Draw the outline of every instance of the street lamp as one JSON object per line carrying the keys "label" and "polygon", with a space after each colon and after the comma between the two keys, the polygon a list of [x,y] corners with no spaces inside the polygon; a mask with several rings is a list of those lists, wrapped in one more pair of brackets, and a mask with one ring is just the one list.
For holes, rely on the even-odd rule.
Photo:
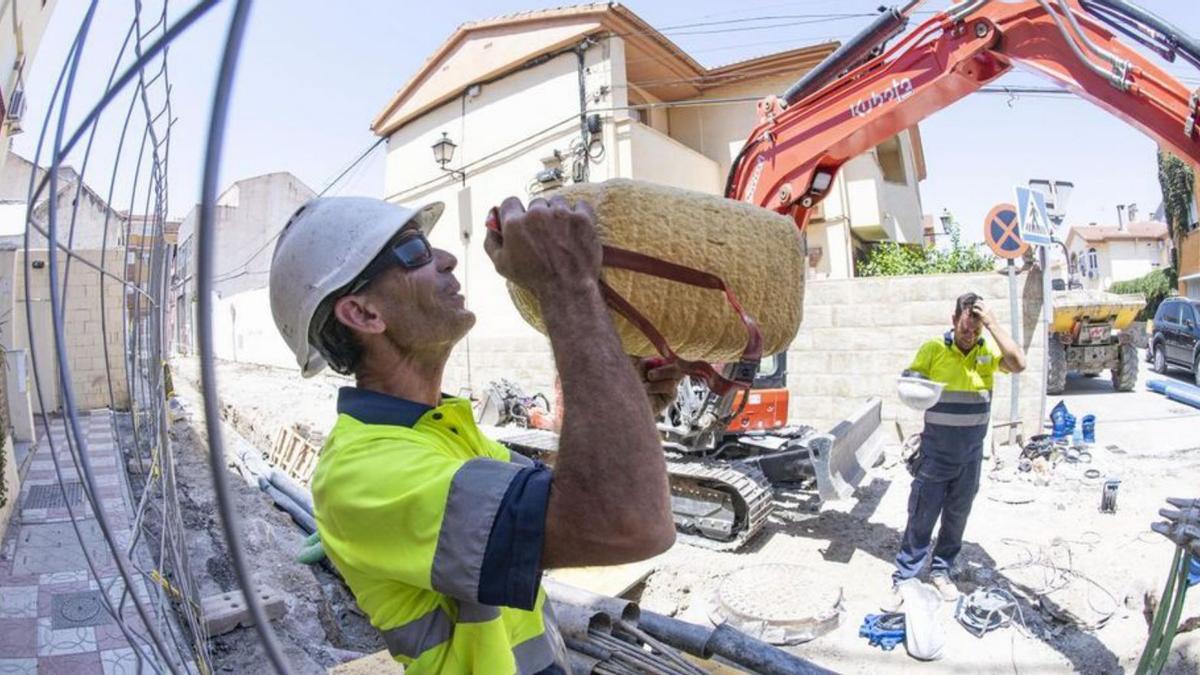
{"label": "street lamp", "polygon": [[952,219],[952,214],[944,207],[939,219],[943,228],[943,233],[948,233],[953,222]]}
{"label": "street lamp", "polygon": [[448,136],[446,132],[442,132],[442,137],[431,146],[434,154],[435,159],[440,169],[451,174],[452,176],[457,175],[465,187],[465,172],[446,167],[452,161],[454,152],[457,146]]}

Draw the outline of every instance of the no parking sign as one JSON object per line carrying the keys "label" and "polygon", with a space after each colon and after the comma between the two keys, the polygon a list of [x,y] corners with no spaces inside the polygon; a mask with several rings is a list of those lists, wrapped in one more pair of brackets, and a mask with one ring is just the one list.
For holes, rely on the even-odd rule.
{"label": "no parking sign", "polygon": [[1023,240],[1017,210],[1014,205],[1003,203],[995,206],[989,213],[985,219],[984,228],[984,238],[988,245],[997,256],[1006,259],[1014,259],[1021,258],[1029,248],[1029,244]]}

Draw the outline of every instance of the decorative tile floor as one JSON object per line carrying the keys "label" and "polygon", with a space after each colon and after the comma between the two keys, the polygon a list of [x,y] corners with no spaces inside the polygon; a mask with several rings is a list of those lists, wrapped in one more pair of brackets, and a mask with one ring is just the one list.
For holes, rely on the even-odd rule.
{"label": "decorative tile floor", "polygon": [[[20,492],[19,504],[0,548],[0,673],[123,675],[137,673],[137,660],[127,638],[100,600],[103,594],[120,603],[124,584],[80,483],[66,440],[66,432],[62,418],[52,418],[50,438],[67,486],[66,500],[57,480],[49,442],[44,438],[38,443]],[[124,547],[130,540],[130,524],[134,507],[130,502],[121,454],[113,439],[110,412],[98,409],[79,418],[88,436],[88,454],[96,485],[96,497],[107,516],[114,538]],[[120,610],[127,626],[137,634],[147,634],[130,598],[126,597]],[[134,578],[134,594],[146,603],[151,598],[143,579]],[[79,537],[93,557],[99,582],[89,573]],[[79,534],[72,525],[69,507],[74,510]],[[46,435],[39,418],[36,432]]]}

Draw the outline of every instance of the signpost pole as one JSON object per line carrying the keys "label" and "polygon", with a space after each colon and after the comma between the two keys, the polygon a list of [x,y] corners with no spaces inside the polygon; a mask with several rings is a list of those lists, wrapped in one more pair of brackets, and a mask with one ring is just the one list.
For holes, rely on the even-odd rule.
{"label": "signpost pole", "polygon": [[[1022,325],[1022,320],[1018,295],[1017,276],[1016,266],[1014,260],[1010,258],[1007,262],[1008,287],[1010,304],[1010,332],[1017,344],[1023,344]],[[1010,374],[1011,382],[1010,423],[1008,441],[1010,445],[1016,444],[1017,432],[1017,423],[1020,417],[1019,405],[1020,391],[1020,374]]]}
{"label": "signpost pole", "polygon": [[[1043,310],[1042,321],[1044,332],[1043,344],[1044,354],[1048,354],[1050,335],[1049,329],[1053,314],[1051,283],[1047,247],[1053,244],[1052,220],[1050,216],[1048,202],[1053,203],[1043,191],[1017,186],[1016,191],[1018,213],[1022,237],[1026,242],[1037,246],[1042,278],[1042,298]],[[1047,398],[1046,385],[1048,373],[1048,358],[1043,358],[1040,415],[1036,432],[1040,432],[1046,418]],[[1037,185],[1038,180],[1031,183]]]}
{"label": "signpost pole", "polygon": [[[1022,326],[1023,322],[1021,297],[1018,289],[1015,259],[1023,258],[1030,245],[1022,238],[1021,222],[1023,218],[1018,212],[1018,207],[1010,204],[998,204],[989,213],[984,222],[984,239],[995,254],[1007,261],[1008,291],[1009,297],[1011,334],[1018,344],[1023,344]],[[1010,375],[1011,403],[1010,407],[1008,444],[1015,444],[1018,436],[1018,425],[1020,421],[1020,397],[1019,374]]]}
{"label": "signpost pole", "polygon": [[1049,255],[1046,246],[1038,246],[1042,277],[1042,300],[1043,310],[1042,321],[1044,330],[1041,399],[1039,422],[1039,427],[1035,433],[1041,433],[1041,427],[1045,422],[1047,414],[1047,390],[1049,359],[1049,346],[1051,338],[1050,327],[1053,316],[1052,292],[1049,265]]}

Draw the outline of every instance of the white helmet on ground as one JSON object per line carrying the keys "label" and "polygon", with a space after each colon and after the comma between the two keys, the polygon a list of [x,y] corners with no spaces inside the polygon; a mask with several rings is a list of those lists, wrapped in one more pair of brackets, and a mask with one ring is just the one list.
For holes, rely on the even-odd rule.
{"label": "white helmet on ground", "polygon": [[412,223],[428,234],[442,213],[444,206],[439,201],[414,209],[367,197],[325,197],[311,200],[292,215],[279,238],[272,258],[269,281],[269,295],[272,314],[277,328],[293,353],[304,377],[314,376],[328,364],[310,338],[311,323],[318,306],[331,295],[351,283],[383,249],[394,236]]}
{"label": "white helmet on ground", "polygon": [[944,384],[930,380],[922,376],[914,374],[908,374],[898,378],[898,395],[903,403],[914,410],[923,411],[929,409],[939,401]]}

